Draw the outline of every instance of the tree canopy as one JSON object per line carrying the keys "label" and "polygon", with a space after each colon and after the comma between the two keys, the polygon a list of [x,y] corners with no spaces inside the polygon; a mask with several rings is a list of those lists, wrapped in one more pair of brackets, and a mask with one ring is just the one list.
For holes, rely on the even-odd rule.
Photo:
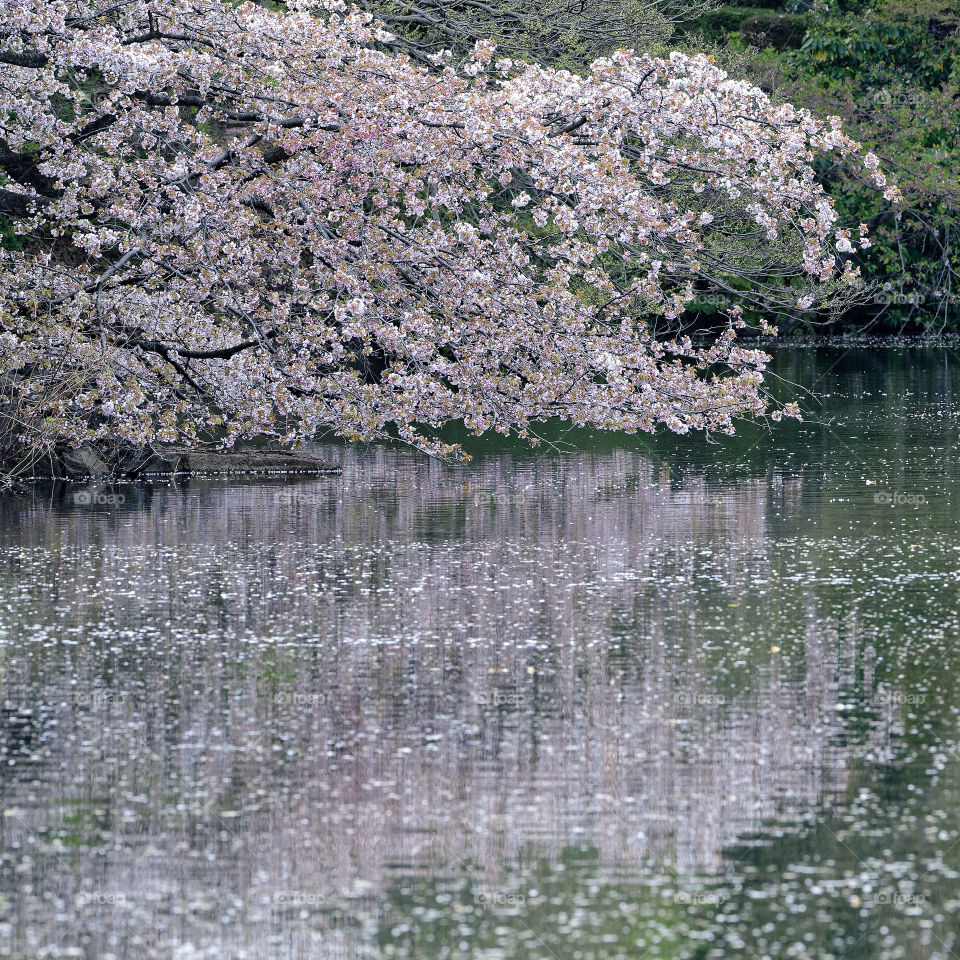
{"label": "tree canopy", "polygon": [[8,0],[1,29],[0,211],[8,221],[0,311],[0,361],[7,446],[44,452],[61,443],[119,439],[138,448],[164,442],[231,444],[243,437],[271,437],[288,443],[332,433],[352,440],[391,436],[438,455],[457,453],[435,437],[443,423],[462,418],[470,430],[535,435],[537,421],[552,417],[614,430],[724,430],[769,408],[761,383],[766,355],[737,345],[738,307],[711,343],[658,336],[658,320],[677,317],[702,284],[727,282],[736,251],[763,251],[747,272],[779,271],[778,295],[801,310],[856,274],[845,255],[868,243],[865,226],[844,227],[814,170],[817,156],[834,153],[857,163],[889,201],[897,198],[872,154],[863,154],[834,117],[822,123],[805,110],[776,104],[750,83],[732,80],[706,57],[676,54],[661,58],[623,51],[597,59],[585,74],[511,61],[481,41],[461,60],[441,50],[425,64],[393,50],[394,36],[369,15],[339,5],[291,4],[283,11],[213,0],[122,0],[100,6],[87,0]]}

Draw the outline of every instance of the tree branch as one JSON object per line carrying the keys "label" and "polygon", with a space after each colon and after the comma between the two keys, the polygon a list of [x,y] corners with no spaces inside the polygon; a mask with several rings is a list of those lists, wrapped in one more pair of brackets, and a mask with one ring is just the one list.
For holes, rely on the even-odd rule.
{"label": "tree branch", "polygon": [[44,54],[38,52],[28,51],[17,52],[6,50],[0,50],[0,63],[27,68],[38,69],[47,65],[49,61],[48,57]]}
{"label": "tree branch", "polygon": [[22,219],[32,215],[36,209],[44,206],[53,201],[49,198],[13,192],[0,188],[0,214],[13,219]]}

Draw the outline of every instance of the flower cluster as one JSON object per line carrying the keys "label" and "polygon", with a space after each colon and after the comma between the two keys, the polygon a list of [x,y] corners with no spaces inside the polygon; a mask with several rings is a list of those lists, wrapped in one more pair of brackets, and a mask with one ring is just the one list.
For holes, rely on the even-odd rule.
{"label": "flower cluster", "polygon": [[[87,0],[7,0],[1,34],[0,213],[11,219],[23,245],[0,253],[5,282],[0,298],[0,370],[21,411],[34,411],[22,439],[32,445],[113,437],[141,445],[167,441],[230,444],[243,437],[268,436],[289,442],[331,432],[352,440],[392,436],[441,456],[457,452],[433,438],[441,424],[460,418],[469,429],[534,436],[536,422],[552,417],[617,430],[732,430],[735,420],[767,411],[762,385],[766,354],[736,345],[737,314],[712,344],[656,337],[657,319],[676,318],[723,261],[722,242],[747,222],[768,240],[794,244],[812,289],[856,272],[836,255],[854,249],[814,171],[813,159],[826,151],[861,156],[834,119],[825,123],[728,77],[705,57],[654,58],[623,52],[596,62],[587,76],[495,59],[492,44],[480,44],[463,64],[440,56],[433,70],[391,53],[383,25],[337,4],[289,4],[284,12],[211,0],[122,0],[98,7]],[[897,197],[869,155],[859,158],[891,201]]]}

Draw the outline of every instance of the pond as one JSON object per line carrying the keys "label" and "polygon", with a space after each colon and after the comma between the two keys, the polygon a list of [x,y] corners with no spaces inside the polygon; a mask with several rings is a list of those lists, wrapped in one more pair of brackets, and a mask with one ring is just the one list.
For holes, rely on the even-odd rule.
{"label": "pond", "polygon": [[472,463],[453,469],[387,446],[328,450],[344,464],[342,476],[184,480],[105,487],[51,486],[0,500],[0,807],[0,957],[289,959],[334,958],[609,960],[616,958],[947,958],[960,956],[960,505],[957,486],[960,354],[946,347],[784,349],[774,365],[783,391],[814,390],[805,423],[743,429],[736,438],[622,437],[556,433],[540,452],[502,441],[474,441]]}

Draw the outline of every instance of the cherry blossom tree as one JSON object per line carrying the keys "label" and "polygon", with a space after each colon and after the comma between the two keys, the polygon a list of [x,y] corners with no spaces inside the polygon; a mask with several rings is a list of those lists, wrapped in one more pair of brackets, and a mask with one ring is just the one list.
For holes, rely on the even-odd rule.
{"label": "cherry blossom tree", "polygon": [[840,255],[868,242],[862,230],[844,228],[814,171],[816,155],[836,151],[863,165],[891,201],[897,192],[833,119],[824,123],[726,75],[705,57],[652,58],[624,51],[596,61],[587,75],[500,60],[488,42],[460,61],[440,52],[429,66],[390,51],[392,36],[369,16],[337,5],[290,4],[283,12],[210,0],[63,0],[5,0],[0,25],[0,211],[13,238],[1,252],[0,369],[6,447],[45,455],[60,445],[120,441],[138,450],[166,442],[222,446],[255,436],[292,444],[331,433],[354,441],[392,436],[438,456],[458,455],[436,435],[447,421],[536,439],[536,423],[550,418],[615,430],[732,430],[738,418],[785,412],[771,406],[762,385],[766,354],[737,345],[738,308],[710,343],[657,333],[704,285],[729,276],[732,259],[763,240],[780,291],[802,307],[855,278],[856,270]]}

